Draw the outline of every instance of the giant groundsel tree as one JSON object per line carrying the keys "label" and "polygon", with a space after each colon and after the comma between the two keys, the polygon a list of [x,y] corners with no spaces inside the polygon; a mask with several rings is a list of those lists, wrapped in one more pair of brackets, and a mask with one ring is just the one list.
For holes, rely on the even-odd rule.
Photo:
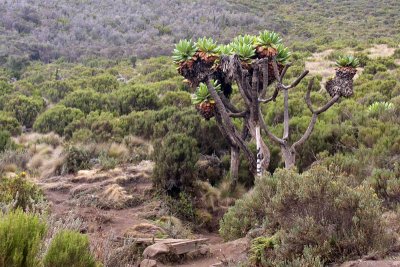
{"label": "giant groundsel tree", "polygon": [[[288,61],[290,54],[287,47],[283,45],[281,37],[275,32],[265,31],[256,36],[247,35],[235,37],[229,45],[218,45],[210,38],[201,38],[196,42],[189,40],[182,40],[177,44],[173,54],[173,60],[178,66],[178,71],[192,86],[197,88],[193,96],[193,103],[201,115],[207,120],[215,116],[221,132],[227,140],[231,147],[231,167],[232,189],[235,187],[238,175],[240,151],[245,156],[249,163],[251,174],[260,175],[268,168],[271,156],[270,149],[262,138],[263,134],[279,146],[286,168],[291,168],[295,165],[296,155],[301,147],[311,135],[319,115],[327,110],[342,97],[350,97],[353,93],[353,80],[359,60],[351,56],[340,58],[337,63],[336,75],[326,83],[325,87],[331,98],[326,104],[318,108],[313,107],[310,95],[313,85],[314,79],[310,80],[305,98],[306,104],[312,114],[307,128],[300,138],[293,142],[289,141],[290,131],[289,94],[309,73],[306,69],[291,84],[284,84],[284,76],[291,65]],[[282,136],[275,135],[266,124],[261,111],[261,107],[275,100],[279,94],[283,94],[283,131]],[[245,108],[239,109],[230,100],[232,88],[236,85]],[[256,154],[251,151],[248,143],[255,139],[257,150]],[[242,123],[237,123],[238,118]]]}

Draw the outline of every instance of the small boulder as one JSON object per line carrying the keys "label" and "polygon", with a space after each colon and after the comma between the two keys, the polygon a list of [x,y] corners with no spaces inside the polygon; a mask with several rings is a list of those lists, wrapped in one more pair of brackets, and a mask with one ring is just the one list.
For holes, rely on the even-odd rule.
{"label": "small boulder", "polygon": [[144,258],[149,259],[154,259],[160,256],[162,256],[168,254],[170,251],[169,247],[165,244],[161,243],[158,243],[151,245],[146,248],[143,253]]}
{"label": "small boulder", "polygon": [[145,259],[140,263],[140,267],[157,267],[157,262],[154,260],[149,259]]}

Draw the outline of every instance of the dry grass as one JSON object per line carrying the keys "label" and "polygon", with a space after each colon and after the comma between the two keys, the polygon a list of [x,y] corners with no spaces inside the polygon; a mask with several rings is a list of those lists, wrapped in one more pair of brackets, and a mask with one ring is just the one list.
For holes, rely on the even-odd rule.
{"label": "dry grass", "polygon": [[123,208],[129,205],[129,202],[132,201],[133,197],[127,193],[125,189],[117,184],[113,184],[109,186],[103,192],[99,194],[99,200],[101,201],[102,205],[102,206],[119,209]]}
{"label": "dry grass", "polygon": [[389,57],[393,55],[396,48],[389,47],[387,44],[377,44],[370,48],[366,49],[366,53],[367,52],[369,57],[373,59],[375,59],[381,57]]}
{"label": "dry grass", "polygon": [[162,228],[158,226],[148,223],[140,223],[126,230],[125,234],[124,235],[125,237],[136,238],[154,238],[152,237],[159,238],[165,236],[166,236],[166,231]]}
{"label": "dry grass", "polygon": [[136,136],[130,135],[128,136],[126,136],[123,141],[126,146],[130,148],[136,147],[139,146],[147,145],[148,143],[142,138]]}
{"label": "dry grass", "polygon": [[129,154],[129,149],[123,144],[112,143],[109,148],[107,152],[107,155],[110,157],[117,159],[124,159],[128,158]]}

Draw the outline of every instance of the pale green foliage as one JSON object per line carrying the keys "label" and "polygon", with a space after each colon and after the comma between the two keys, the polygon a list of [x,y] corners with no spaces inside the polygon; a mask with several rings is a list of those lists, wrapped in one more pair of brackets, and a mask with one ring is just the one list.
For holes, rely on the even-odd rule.
{"label": "pale green foliage", "polygon": [[278,62],[282,64],[286,64],[288,59],[290,58],[291,54],[288,48],[286,47],[282,44],[278,44],[277,46],[276,44],[277,54],[276,58],[277,62]]}
{"label": "pale green foliage", "polygon": [[204,52],[210,54],[214,54],[218,53],[218,45],[212,38],[208,38],[204,37],[203,38],[199,38],[196,43],[196,47],[202,52]]}
{"label": "pale green foliage", "polygon": [[46,223],[40,219],[37,215],[26,213],[18,209],[18,210],[9,212],[8,214],[4,214],[0,213],[0,266],[9,267],[35,267],[40,266],[40,262],[38,256],[42,240],[46,232]]}
{"label": "pale green foliage", "polygon": [[276,48],[278,44],[281,44],[282,42],[282,38],[275,32],[266,30],[262,32],[261,31],[258,37],[257,35],[256,41],[256,45],[258,45],[266,47],[271,47]]}
{"label": "pale green foliage", "polygon": [[[205,101],[213,101],[213,100],[209,92],[207,85],[204,83],[200,83],[195,92],[192,96],[192,104],[194,104],[195,105]],[[212,83],[217,92],[221,91],[221,85],[217,83],[219,82],[217,80],[213,81],[212,82]]]}
{"label": "pale green foliage", "polygon": [[63,230],[58,232],[52,241],[44,259],[44,267],[95,267],[96,263],[90,251],[89,241],[87,236],[74,231],[68,230]]}
{"label": "pale green foliage", "polygon": [[249,258],[250,262],[258,266],[260,264],[264,266],[265,265],[266,254],[266,250],[268,249],[272,249],[277,245],[277,241],[275,237],[271,237],[261,236],[252,240],[251,245],[251,247],[249,253],[250,254]]}
{"label": "pale green foliage", "polygon": [[19,175],[13,178],[0,178],[0,203],[10,204],[11,203],[13,204],[13,208],[19,208],[23,210],[29,210],[33,209],[35,205],[43,201],[44,197],[41,189],[35,184],[30,181],[23,175]]}
{"label": "pale green foliage", "polygon": [[190,40],[180,40],[173,51],[173,55],[172,58],[175,64],[176,63],[181,63],[191,59],[194,55],[196,53],[197,49],[196,45]]}
{"label": "pale green foliage", "polygon": [[244,35],[245,36],[240,35],[234,38],[232,42],[232,45],[247,45],[254,46],[254,45],[256,42],[256,37],[251,35],[246,35],[248,34]]}
{"label": "pale green foliage", "polygon": [[369,113],[374,115],[376,114],[380,114],[387,111],[394,110],[394,104],[389,102],[375,102],[368,107],[368,111]]}
{"label": "pale green foliage", "polygon": [[236,42],[231,44],[233,50],[236,55],[238,55],[241,60],[247,62],[252,59],[255,55],[255,49],[251,44],[245,43]]}
{"label": "pale green foliage", "polygon": [[350,55],[346,55],[348,56],[341,56],[337,59],[336,64],[336,66],[341,67],[348,67],[357,68],[359,65],[360,64],[358,58],[355,57]]}
{"label": "pale green foliage", "polygon": [[230,55],[234,53],[234,52],[233,48],[231,44],[226,44],[228,45],[219,45],[218,49],[218,53],[221,55]]}

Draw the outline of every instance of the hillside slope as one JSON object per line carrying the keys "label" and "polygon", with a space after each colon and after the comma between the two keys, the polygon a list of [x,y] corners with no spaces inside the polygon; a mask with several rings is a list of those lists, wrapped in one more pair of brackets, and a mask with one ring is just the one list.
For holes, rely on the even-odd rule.
{"label": "hillside slope", "polygon": [[94,0],[84,1],[20,0],[18,1],[5,1],[0,7],[0,63],[4,63],[9,55],[22,55],[48,62],[56,58],[63,57],[74,60],[87,56],[104,56],[112,58],[131,55],[146,57],[170,54],[173,44],[182,38],[196,38],[204,35],[211,36],[219,41],[224,42],[240,33],[254,33],[266,28],[280,32],[291,42],[299,41],[302,46],[304,41],[312,41],[319,45],[331,44],[340,40],[355,45],[353,40],[378,42],[377,38],[388,38],[399,40],[400,20],[397,14],[400,9],[400,2],[395,0],[374,1],[358,0],[336,1],[306,1],[302,0],[292,1],[242,1],[234,0],[212,1],[184,1],[180,0],[166,1],[132,1],[120,0],[110,1]]}

